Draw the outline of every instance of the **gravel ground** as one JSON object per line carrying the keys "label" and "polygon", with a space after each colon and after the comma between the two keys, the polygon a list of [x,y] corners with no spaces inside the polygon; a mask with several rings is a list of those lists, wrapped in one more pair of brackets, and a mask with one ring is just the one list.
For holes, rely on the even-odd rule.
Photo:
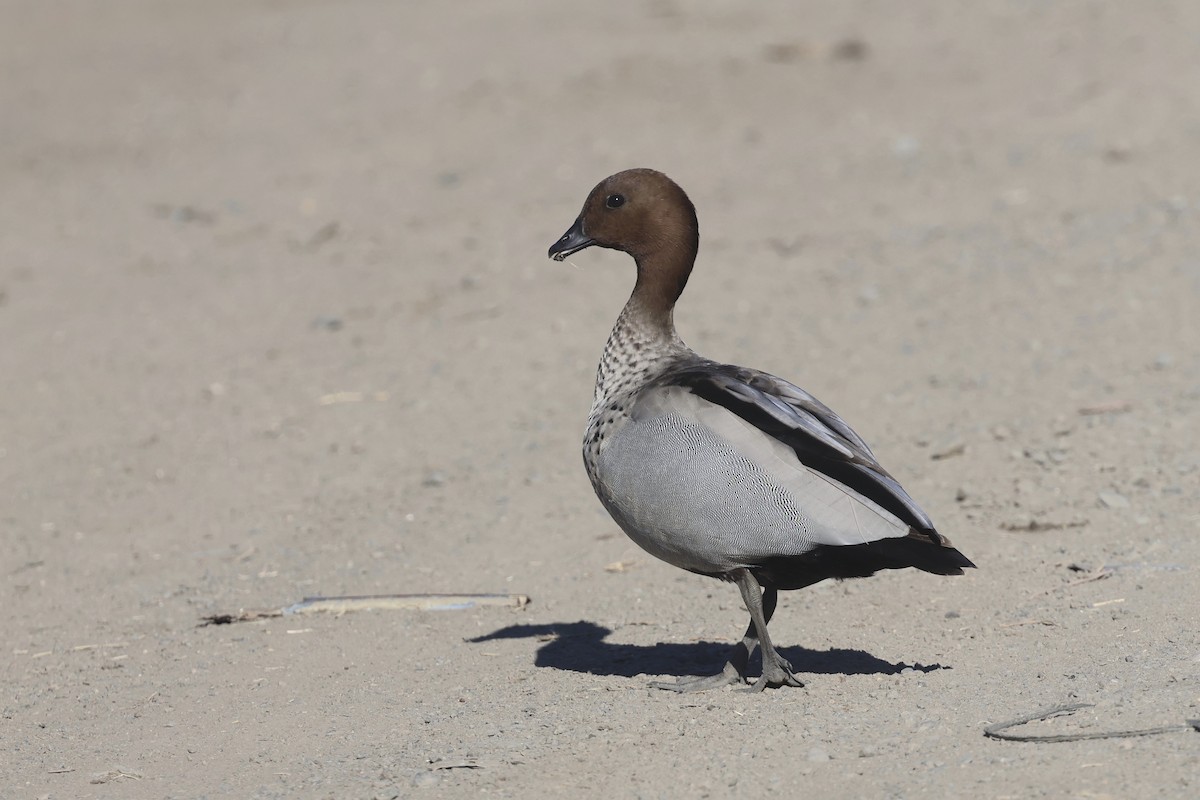
{"label": "gravel ground", "polygon": [[[461,3],[0,0],[0,542],[4,631],[0,795],[17,798],[764,797],[1196,797],[1200,780],[1200,733],[1048,744],[989,741],[983,727],[1064,702],[1095,707],[1019,730],[1044,734],[1130,730],[1200,718],[1200,537],[1200,5],[1188,2],[908,2],[772,2]],[[557,265],[544,257],[598,179],[632,165],[662,169],[688,189],[701,215],[702,257],[676,318],[685,340],[707,356],[766,369],[806,387],[848,419],[979,570],[953,580],[906,571],[785,594],[771,633],[807,685],[802,689],[677,696],[648,688],[649,681],[715,669],[746,620],[735,588],[657,564],[622,536],[591,493],[578,454],[597,356],[634,277],[625,256],[592,250]],[[525,609],[368,611],[199,627],[201,616],[282,607],[309,595],[508,591],[533,597]]]}

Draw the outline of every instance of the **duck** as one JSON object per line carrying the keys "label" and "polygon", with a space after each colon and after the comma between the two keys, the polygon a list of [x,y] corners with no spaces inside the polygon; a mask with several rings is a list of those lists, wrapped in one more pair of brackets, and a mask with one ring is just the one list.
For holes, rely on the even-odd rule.
{"label": "duck", "polygon": [[[548,256],[558,262],[591,246],[628,253],[636,267],[636,281],[602,351],[583,442],[583,466],[602,505],[631,540],[653,556],[683,570],[736,584],[751,619],[740,642],[734,645],[721,672],[651,684],[675,692],[696,692],[737,684],[751,691],[804,685],[767,633],[781,591],[801,589],[827,579],[866,578],[881,570],[912,567],[936,575],[959,575],[976,566],[937,531],[929,516],[881,464],[865,441],[836,413],[805,390],[765,371],[708,360],[687,347],[676,331],[673,311],[688,281],[700,246],[696,208],[680,186],[660,171],[638,168],[611,174],[592,189],[572,226],[549,248]],[[761,650],[761,673],[755,680],[747,673],[754,650]]]}

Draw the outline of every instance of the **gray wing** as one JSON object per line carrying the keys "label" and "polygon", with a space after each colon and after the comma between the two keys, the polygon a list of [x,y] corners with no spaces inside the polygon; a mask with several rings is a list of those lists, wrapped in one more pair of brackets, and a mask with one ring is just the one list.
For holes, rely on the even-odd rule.
{"label": "gray wing", "polygon": [[839,548],[907,537],[911,526],[876,503],[824,474],[801,463],[792,449],[739,416],[681,386],[667,385],[642,390],[630,408],[629,419],[613,428],[601,452],[594,481],[601,500],[630,537],[654,555],[683,568],[707,574],[723,574],[736,567],[761,564],[770,559],[799,557],[823,547]]}
{"label": "gray wing", "polygon": [[879,463],[865,441],[838,415],[806,391],[770,374],[741,367],[706,362],[687,366],[664,376],[656,385],[681,387],[714,405],[722,407],[793,451],[800,463],[877,505],[916,530],[937,536],[932,521],[903,488]]}

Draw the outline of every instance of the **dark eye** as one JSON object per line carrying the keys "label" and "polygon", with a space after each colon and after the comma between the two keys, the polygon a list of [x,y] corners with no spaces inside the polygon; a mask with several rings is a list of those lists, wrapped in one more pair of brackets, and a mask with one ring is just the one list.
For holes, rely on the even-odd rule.
{"label": "dark eye", "polygon": [[620,194],[612,194],[607,197],[605,203],[607,208],[614,209],[621,207],[626,202],[626,198]]}

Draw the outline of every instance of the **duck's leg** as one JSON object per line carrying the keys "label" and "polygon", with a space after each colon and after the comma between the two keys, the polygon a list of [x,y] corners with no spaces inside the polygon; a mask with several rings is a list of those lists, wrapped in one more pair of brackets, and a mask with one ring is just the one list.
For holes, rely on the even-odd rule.
{"label": "duck's leg", "polygon": [[757,629],[757,639],[762,651],[762,674],[749,691],[761,691],[767,687],[791,686],[802,687],[803,683],[794,676],[792,665],[777,653],[770,639],[767,627],[775,608],[777,597],[777,590],[769,588],[764,591],[749,570],[742,568],[735,572],[735,579],[751,617],[750,629]]}
{"label": "duck's leg", "polygon": [[[747,608],[751,610],[751,620],[741,641],[734,646],[722,671],[710,676],[694,676],[682,677],[674,682],[652,682],[652,687],[683,693],[699,692],[736,683],[747,683],[746,675],[749,659],[760,642],[754,609],[756,604],[763,619],[763,631],[775,611],[778,594],[775,588],[764,589],[759,597],[759,584],[747,570],[738,570],[751,582],[753,594],[757,601],[755,605],[746,600]],[[747,592],[740,573],[736,579],[745,600]]]}

